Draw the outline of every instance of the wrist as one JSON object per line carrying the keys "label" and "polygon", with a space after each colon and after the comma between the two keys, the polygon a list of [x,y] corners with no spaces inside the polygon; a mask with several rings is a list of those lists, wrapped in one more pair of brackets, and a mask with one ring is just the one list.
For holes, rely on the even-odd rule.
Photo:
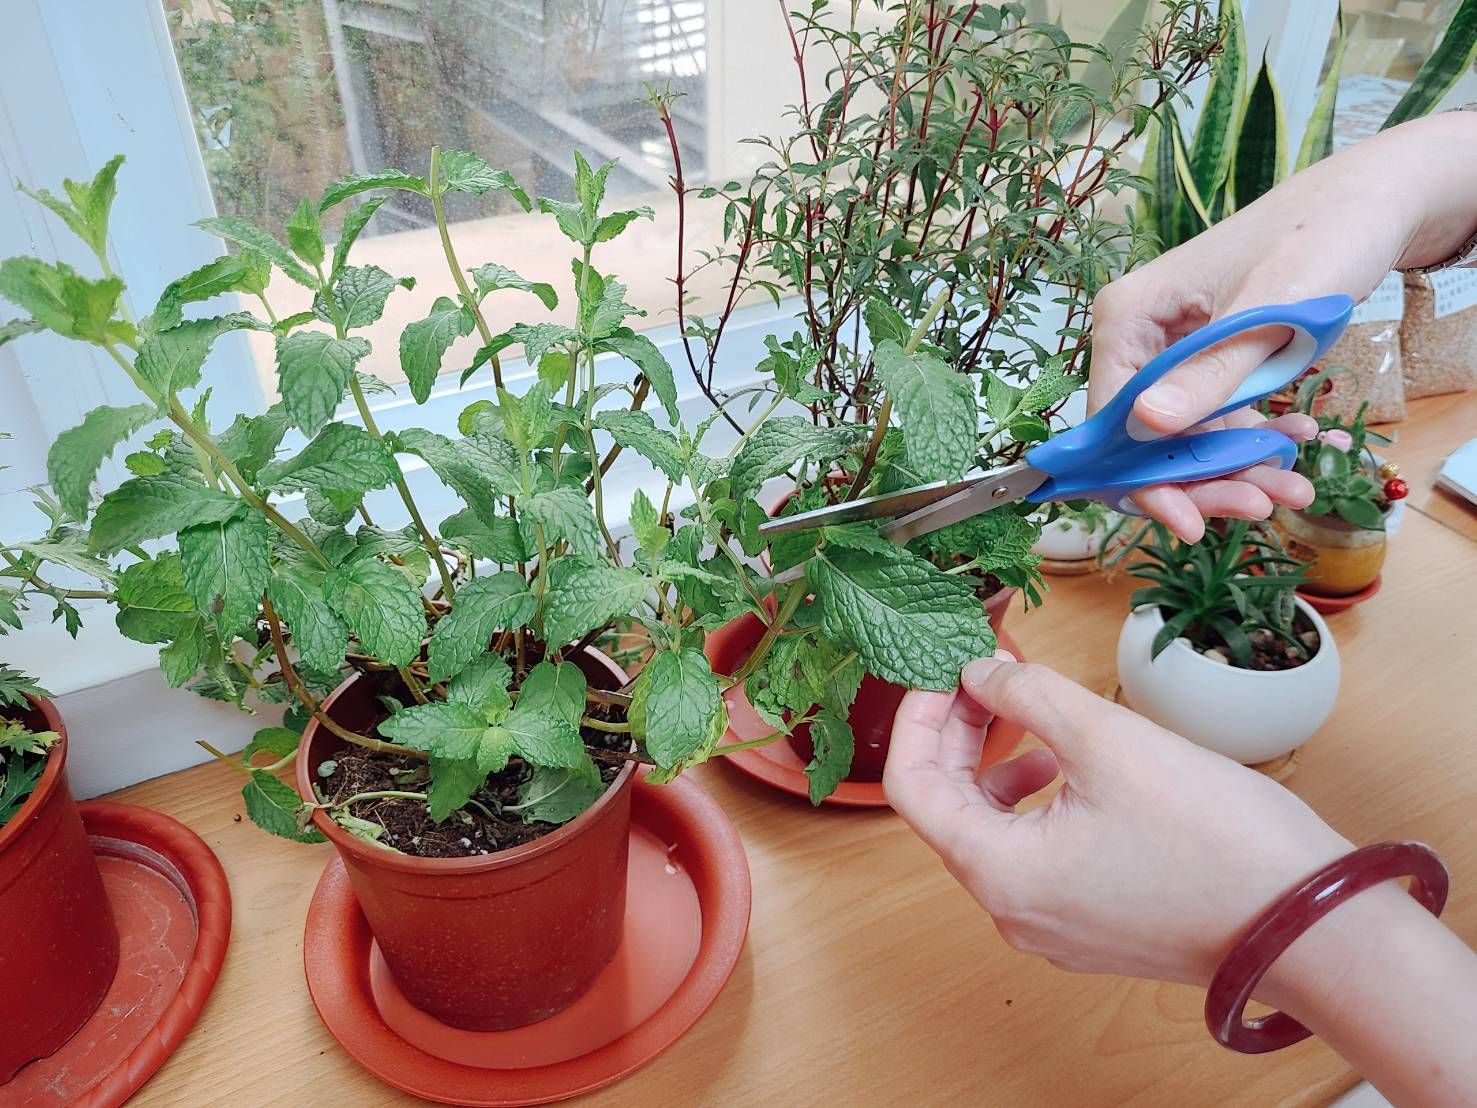
{"label": "wrist", "polygon": [[1414,120],[1385,132],[1393,148],[1380,157],[1386,173],[1393,164],[1419,167],[1410,175],[1390,175],[1401,181],[1404,194],[1399,203],[1409,214],[1412,223],[1403,248],[1392,268],[1413,269],[1443,263],[1462,247],[1477,227],[1477,194],[1472,187],[1477,178],[1477,111],[1451,111]]}

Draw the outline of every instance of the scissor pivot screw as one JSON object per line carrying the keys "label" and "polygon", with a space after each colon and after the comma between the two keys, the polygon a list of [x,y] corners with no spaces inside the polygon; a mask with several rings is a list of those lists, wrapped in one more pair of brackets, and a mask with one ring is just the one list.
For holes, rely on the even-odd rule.
{"label": "scissor pivot screw", "polygon": [[994,499],[999,500],[1009,495],[1010,489],[1006,486],[1002,485],[993,489],[991,494]]}

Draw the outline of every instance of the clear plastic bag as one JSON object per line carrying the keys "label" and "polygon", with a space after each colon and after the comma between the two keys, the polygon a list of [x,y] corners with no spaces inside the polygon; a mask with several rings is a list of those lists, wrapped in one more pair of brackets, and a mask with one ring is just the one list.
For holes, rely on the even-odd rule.
{"label": "clear plastic bag", "polygon": [[1344,367],[1349,372],[1332,374],[1333,388],[1322,410],[1326,414],[1351,419],[1365,402],[1369,404],[1364,416],[1368,422],[1388,422],[1403,419],[1405,414],[1405,395],[1400,331],[1404,302],[1404,284],[1400,274],[1392,272],[1365,301],[1356,306],[1352,320],[1342,337],[1322,359],[1319,365]]}
{"label": "clear plastic bag", "polygon": [[1400,328],[1405,396],[1410,399],[1477,388],[1477,269],[1455,269],[1424,275],[1412,274],[1405,277],[1405,314]]}

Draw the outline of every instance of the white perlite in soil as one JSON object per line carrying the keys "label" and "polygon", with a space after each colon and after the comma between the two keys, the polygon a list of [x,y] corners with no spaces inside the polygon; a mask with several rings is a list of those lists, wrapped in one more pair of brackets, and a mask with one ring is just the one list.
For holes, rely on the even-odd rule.
{"label": "white perlite in soil", "polygon": [[1401,325],[1402,369],[1406,397],[1411,399],[1477,388],[1477,269],[1454,269],[1427,274],[1410,274],[1405,277],[1405,314]]}

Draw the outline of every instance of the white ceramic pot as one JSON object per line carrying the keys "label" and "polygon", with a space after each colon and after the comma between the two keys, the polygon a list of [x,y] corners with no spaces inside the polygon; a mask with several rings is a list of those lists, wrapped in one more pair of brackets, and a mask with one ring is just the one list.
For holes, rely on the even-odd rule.
{"label": "white ceramic pot", "polygon": [[1323,618],[1300,598],[1295,604],[1317,630],[1321,641],[1317,653],[1302,665],[1286,671],[1260,671],[1241,669],[1207,659],[1181,637],[1151,662],[1151,643],[1164,623],[1158,606],[1148,604],[1130,613],[1123,626],[1117,647],[1117,669],[1125,700],[1132,709],[1200,745],[1246,764],[1260,763],[1290,752],[1310,738],[1326,721],[1336,702],[1341,670],[1337,647]]}
{"label": "white ceramic pot", "polygon": [[1105,528],[1091,529],[1079,519],[1062,517],[1043,526],[1042,534],[1032,548],[1032,553],[1050,561],[1061,562],[1083,561],[1097,557],[1104,544],[1109,529],[1117,522],[1118,516],[1114,514],[1109,517]]}

